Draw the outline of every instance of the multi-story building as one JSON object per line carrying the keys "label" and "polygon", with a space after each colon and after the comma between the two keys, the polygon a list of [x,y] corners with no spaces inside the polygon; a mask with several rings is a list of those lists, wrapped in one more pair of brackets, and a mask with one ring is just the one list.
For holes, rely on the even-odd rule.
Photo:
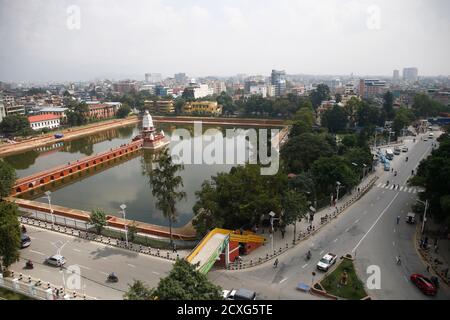
{"label": "multi-story building", "polygon": [[408,68],[404,68],[403,71],[403,80],[412,82],[416,82],[418,79],[418,69],[414,67],[410,67]]}
{"label": "multi-story building", "polygon": [[386,81],[384,81],[377,79],[360,79],[359,88],[359,93],[360,97],[365,98],[367,98],[382,94],[384,93],[387,87],[386,86]]}
{"label": "multi-story building", "polygon": [[128,93],[134,91],[138,91],[139,87],[136,81],[122,81],[121,82],[115,83],[113,85],[113,89],[114,91],[119,93],[122,94]]}
{"label": "multi-story building", "polygon": [[6,116],[6,112],[5,105],[4,105],[2,97],[0,95],[0,123],[2,122],[4,117]]}
{"label": "multi-story building", "polygon": [[211,84],[213,94],[219,95],[223,92],[226,92],[226,87],[225,82],[221,81],[216,81]]}
{"label": "multi-story building", "polygon": [[61,107],[55,107],[51,106],[49,107],[44,107],[39,109],[38,112],[40,114],[50,114],[58,116],[61,120],[64,120],[66,117],[66,112],[68,109],[69,108]]}
{"label": "multi-story building", "polygon": [[271,84],[274,86],[275,90],[275,96],[278,97],[285,95],[287,90],[286,87],[286,73],[283,69],[282,71],[272,70],[271,77]]}
{"label": "multi-story building", "polygon": [[176,84],[185,84],[188,80],[185,73],[178,73],[174,75],[174,77]]}
{"label": "multi-story building", "polygon": [[260,95],[265,98],[266,96],[267,98],[267,86],[265,85],[252,85],[254,86],[250,86],[249,93],[252,95]]}
{"label": "multi-story building", "polygon": [[162,77],[161,73],[145,73],[145,82],[148,83],[160,83],[162,81]]}
{"label": "multi-story building", "polygon": [[202,84],[190,83],[190,85],[184,89],[184,94],[195,99],[196,99],[208,96],[213,94],[213,90],[206,84]]}
{"label": "multi-story building", "polygon": [[175,111],[174,104],[173,100],[158,100],[152,101],[147,99],[144,103],[144,107],[149,110],[150,114],[173,114]]}
{"label": "multi-story building", "polygon": [[37,115],[29,116],[28,119],[30,126],[33,130],[40,130],[45,128],[52,129],[56,128],[60,126],[60,118],[58,115],[50,114],[44,114],[40,115]]}
{"label": "multi-story building", "polygon": [[111,118],[115,116],[117,111],[120,106],[116,104],[111,104],[95,102],[92,102],[88,103],[87,101],[88,109],[89,107],[88,116],[89,118],[102,119]]}
{"label": "multi-story building", "polygon": [[190,102],[186,103],[183,107],[183,113],[191,114],[192,113],[207,114],[220,115],[222,112],[222,106],[220,105],[215,101],[197,101],[195,102]]}
{"label": "multi-story building", "polygon": [[155,88],[155,95],[162,97],[165,97],[173,94],[173,92],[171,88],[164,86],[160,85],[156,85]]}
{"label": "multi-story building", "polygon": [[393,70],[393,81],[397,81],[400,80],[400,75],[399,70]]}

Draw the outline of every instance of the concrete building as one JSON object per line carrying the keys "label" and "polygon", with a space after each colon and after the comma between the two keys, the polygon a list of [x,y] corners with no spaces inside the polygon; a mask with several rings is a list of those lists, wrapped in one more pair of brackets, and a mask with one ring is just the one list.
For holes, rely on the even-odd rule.
{"label": "concrete building", "polygon": [[43,115],[39,115],[29,116],[28,119],[30,126],[33,130],[40,130],[45,128],[52,129],[56,128],[60,126],[60,118],[58,115],[50,114],[41,114]]}
{"label": "concrete building", "polygon": [[213,94],[219,95],[223,92],[226,92],[226,87],[225,82],[221,81],[216,81],[211,84]]}
{"label": "concrete building", "polygon": [[414,67],[410,67],[408,68],[404,68],[403,71],[403,80],[412,82],[416,82],[418,79],[418,69]]}
{"label": "concrete building", "polygon": [[5,106],[3,102],[1,95],[0,98],[0,124],[3,120],[3,119],[6,115],[6,111]]}
{"label": "concrete building", "polygon": [[365,98],[373,97],[374,96],[383,94],[386,90],[387,89],[386,85],[386,81],[384,81],[377,79],[360,79],[359,88],[359,92],[360,97]]}
{"label": "concrete building", "polygon": [[393,70],[393,81],[397,81],[400,80],[400,75],[399,70]]}
{"label": "concrete building", "polygon": [[111,118],[115,117],[116,113],[118,109],[119,108],[117,104],[110,104],[94,102],[92,103],[87,103],[89,109],[88,113],[88,117],[90,118],[101,119]]}
{"label": "concrete building", "polygon": [[115,83],[113,85],[113,89],[114,91],[119,93],[122,94],[128,93],[132,91],[138,91],[139,87],[136,81],[122,81],[121,82]]}
{"label": "concrete building", "polygon": [[220,115],[222,112],[222,106],[220,105],[215,101],[198,101],[194,102],[190,102],[186,103],[183,107],[183,113],[190,114],[194,113],[203,114],[207,114]]}
{"label": "concrete building", "polygon": [[175,113],[174,103],[173,100],[158,100],[154,101],[150,100],[146,100],[145,102],[144,100],[144,107],[149,110],[150,114],[171,114]]}
{"label": "concrete building", "polygon": [[66,117],[66,110],[67,112],[68,108],[61,107],[57,107],[49,106],[51,107],[46,107],[40,108],[37,112],[37,113],[42,115],[45,114],[49,114],[58,116],[61,120],[65,119]]}
{"label": "concrete building", "polygon": [[148,83],[158,83],[162,82],[162,77],[161,73],[145,73],[145,82]]}
{"label": "concrete building", "polygon": [[183,84],[187,83],[188,79],[185,73],[178,73],[174,75],[174,77],[176,84]]}
{"label": "concrete building", "polygon": [[173,92],[171,88],[164,86],[160,85],[156,85],[155,88],[155,95],[162,97],[165,97],[173,94]]}
{"label": "concrete building", "polygon": [[184,93],[188,96],[193,98],[196,99],[208,96],[213,94],[213,90],[206,84],[202,84],[190,83],[190,85],[184,89]]}
{"label": "concrete building", "polygon": [[275,90],[275,96],[278,97],[282,96],[286,94],[286,73],[283,69],[282,71],[272,70],[271,77],[271,84],[274,86]]}
{"label": "concrete building", "polygon": [[254,85],[250,87],[249,92],[252,95],[260,95],[265,98],[267,97],[267,86],[265,85]]}

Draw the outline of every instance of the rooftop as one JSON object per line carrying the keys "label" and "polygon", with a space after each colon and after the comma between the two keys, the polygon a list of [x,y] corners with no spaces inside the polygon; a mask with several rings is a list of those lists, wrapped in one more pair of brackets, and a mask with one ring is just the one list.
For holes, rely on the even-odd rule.
{"label": "rooftop", "polygon": [[60,119],[60,116],[52,114],[41,114],[43,115],[29,116],[28,119],[30,123],[45,121],[54,120]]}

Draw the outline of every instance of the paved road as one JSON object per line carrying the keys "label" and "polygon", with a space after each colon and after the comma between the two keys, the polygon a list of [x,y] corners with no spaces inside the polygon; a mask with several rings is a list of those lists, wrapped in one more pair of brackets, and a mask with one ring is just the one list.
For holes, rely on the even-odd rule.
{"label": "paved road", "polygon": [[[381,289],[368,290],[370,295],[378,299],[428,299],[407,280],[411,272],[426,273],[425,267],[415,252],[413,241],[415,227],[405,223],[404,218],[417,194],[411,188],[394,190],[383,188],[383,184],[386,180],[404,186],[412,170],[431,149],[431,142],[420,142],[419,138],[417,144],[408,139],[409,152],[396,157],[392,165],[398,172],[397,177],[378,168],[380,177],[375,187],[336,219],[307,241],[301,243],[279,257],[280,264],[275,270],[270,262],[247,270],[226,271],[222,270],[212,270],[208,275],[209,279],[225,288],[245,287],[257,291],[260,299],[318,299],[317,297],[297,291],[295,286],[301,281],[309,284],[318,279],[324,274],[317,272],[316,279],[312,279],[312,271],[316,271],[315,265],[325,252],[333,252],[340,256],[350,252],[356,252],[356,264],[359,275],[365,281],[368,276],[365,271],[369,265],[378,265],[381,271]],[[103,245],[44,230],[28,227],[33,241],[31,247],[23,250],[21,257],[42,263],[46,256],[56,253],[57,247],[65,244],[61,253],[69,260],[67,265],[76,264],[80,267],[86,294],[102,299],[121,299],[124,292],[133,279],[141,279],[151,286],[156,286],[160,278],[166,275],[171,267],[171,262],[161,259]],[[35,269],[27,272],[33,276],[63,286],[63,274],[56,268],[35,263]],[[112,271],[116,272],[120,280],[118,284],[106,284],[106,275]],[[449,287],[441,289],[437,297],[430,299],[450,299]],[[399,266],[395,264],[395,258],[399,253],[402,257],[403,264]],[[23,260],[12,267],[17,272],[25,265]],[[312,259],[306,262],[305,254],[310,249],[312,253]],[[395,224],[397,215],[401,216],[400,225]],[[407,154],[409,161],[404,161]]]}
{"label": "paved road", "polygon": [[[13,270],[60,286],[64,285],[63,276],[66,281],[71,274],[67,272],[62,272],[57,268],[43,264],[46,257],[57,253],[58,248],[62,247],[61,254],[65,256],[67,260],[66,268],[77,264],[81,274],[81,285],[83,289],[77,291],[101,299],[122,299],[123,294],[128,288],[127,284],[132,283],[134,279],[145,281],[149,286],[156,286],[160,278],[165,276],[171,268],[172,262],[167,260],[101,244],[38,228],[27,226],[28,233],[32,240],[31,246],[21,251],[21,260],[12,266]],[[114,271],[119,278],[119,283],[113,284],[106,282],[107,275]],[[25,259],[31,259],[34,263],[34,270],[22,270],[25,264]]]}
{"label": "paved road", "polygon": [[[302,243],[280,256],[278,268],[274,269],[271,262],[251,269],[231,271],[217,270],[211,271],[208,277],[225,288],[246,287],[256,289],[262,298],[285,299],[303,299],[311,297],[296,290],[296,285],[301,281],[311,285],[313,270],[317,273],[315,281],[324,275],[317,271],[314,264],[326,253],[333,252],[340,256],[352,252],[356,252],[356,263],[357,271],[364,283],[369,276],[366,272],[368,266],[375,265],[380,266],[381,276],[381,288],[367,291],[374,299],[429,299],[413,286],[409,279],[409,275],[416,272],[427,274],[425,267],[415,251],[413,242],[415,227],[404,223],[406,214],[417,195],[417,189],[405,189],[407,179],[411,176],[411,171],[431,150],[431,141],[421,142],[419,137],[414,144],[411,139],[404,142],[409,146],[409,152],[396,156],[391,166],[398,171],[397,176],[379,169],[380,178],[375,187],[338,218],[324,228],[309,241]],[[430,299],[450,299],[450,293],[447,287],[441,289],[437,297]],[[390,186],[394,183],[402,185],[403,189],[390,190],[382,187],[386,180],[390,180]],[[305,254],[309,249],[313,253],[310,261],[305,261]],[[400,254],[403,262],[399,267],[395,262],[395,257]],[[401,215],[401,222],[397,226],[395,218]],[[405,156],[409,156],[409,161],[405,162]]]}

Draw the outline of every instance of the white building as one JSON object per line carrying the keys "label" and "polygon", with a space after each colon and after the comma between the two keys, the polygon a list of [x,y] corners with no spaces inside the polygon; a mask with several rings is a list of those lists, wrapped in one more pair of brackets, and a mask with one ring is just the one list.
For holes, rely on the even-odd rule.
{"label": "white building", "polygon": [[0,122],[2,122],[4,117],[6,116],[6,111],[5,106],[1,97],[0,95]]}
{"label": "white building", "polygon": [[265,98],[267,97],[267,93],[268,89],[266,85],[257,85],[253,86],[250,86],[250,94],[253,95],[260,95]]}
{"label": "white building", "polygon": [[28,119],[30,126],[33,130],[40,130],[44,128],[54,129],[60,126],[60,118],[58,115],[50,114],[43,114],[41,115],[29,116]]}

